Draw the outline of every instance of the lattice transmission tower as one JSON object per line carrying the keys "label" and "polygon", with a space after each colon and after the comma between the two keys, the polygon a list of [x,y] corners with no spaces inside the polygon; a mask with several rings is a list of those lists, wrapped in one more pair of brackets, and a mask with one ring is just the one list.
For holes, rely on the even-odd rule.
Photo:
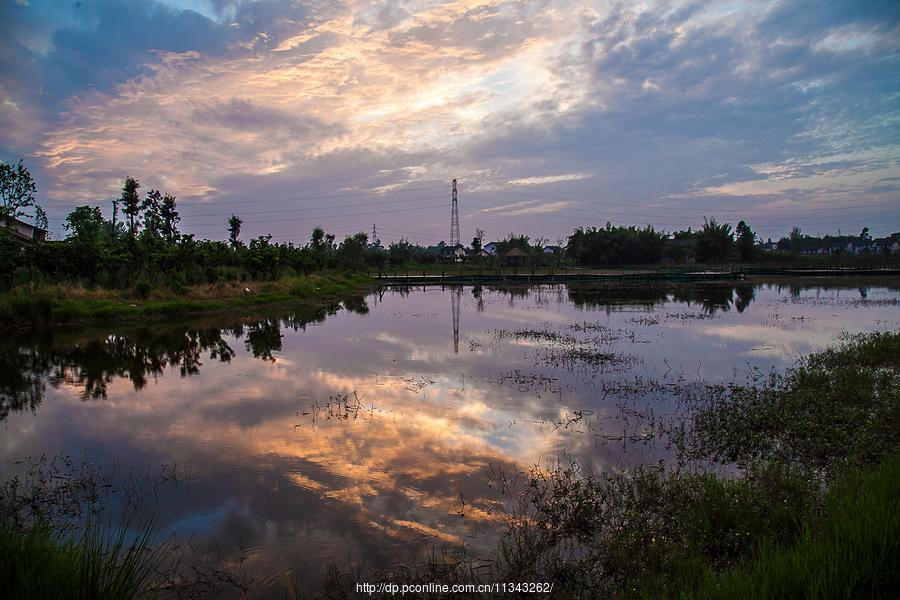
{"label": "lattice transmission tower", "polygon": [[452,205],[450,231],[450,246],[455,248],[460,242],[459,220],[458,211],[457,180],[453,178],[452,185]]}

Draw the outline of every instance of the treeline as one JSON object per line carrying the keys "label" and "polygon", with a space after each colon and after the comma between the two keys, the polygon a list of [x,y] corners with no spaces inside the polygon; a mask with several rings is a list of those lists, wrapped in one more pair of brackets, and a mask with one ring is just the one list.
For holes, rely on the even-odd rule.
{"label": "treeline", "polygon": [[339,240],[319,226],[313,229],[306,244],[274,243],[271,235],[261,235],[245,241],[241,236],[242,219],[234,214],[227,221],[227,241],[199,239],[179,231],[180,217],[176,197],[153,188],[142,195],[139,181],[126,177],[119,197],[113,202],[112,219],[105,219],[98,206],[78,206],[65,219],[66,239],[41,243],[21,243],[12,230],[18,220],[33,209],[35,226],[46,229],[46,215],[35,201],[36,187],[21,161],[16,165],[0,164],[0,226],[0,259],[6,267],[0,271],[0,288],[36,281],[73,281],[110,288],[135,287],[142,296],[155,286],[164,285],[177,291],[183,286],[226,281],[271,280],[284,276],[306,275],[323,270],[353,270],[407,268],[440,263],[457,264],[462,262],[489,267],[613,266],[661,263],[748,261],[811,253],[838,255],[844,252],[873,253],[873,247],[895,252],[900,246],[900,233],[883,240],[872,240],[866,227],[860,236],[813,238],[801,234],[798,227],[777,243],[762,244],[748,224],[741,220],[735,228],[709,217],[699,230],[687,229],[668,234],[648,226],[641,228],[630,226],[581,227],[552,247],[545,238],[533,239],[512,233],[500,241],[486,242],[483,231],[478,229],[469,247],[447,245],[444,241],[424,247],[402,239],[385,247],[362,231]]}
{"label": "treeline", "polygon": [[22,280],[83,281],[89,284],[115,288],[135,286],[146,294],[153,285],[164,284],[177,290],[181,286],[230,280],[275,279],[283,275],[307,274],[326,269],[356,270],[383,265],[387,259],[385,251],[369,244],[365,233],[354,234],[339,242],[320,227],[313,229],[308,244],[273,243],[270,235],[258,236],[247,241],[241,239],[241,219],[234,214],[228,221],[229,241],[201,240],[179,231],[180,217],[175,196],[154,189],[141,196],[139,182],[132,178],[126,178],[120,197],[114,202],[112,220],[105,219],[99,207],[78,206],[65,219],[65,240],[21,245],[7,228],[0,228],[0,260],[14,268],[3,270],[0,283],[7,287]]}
{"label": "treeline", "polygon": [[613,226],[608,222],[605,228],[578,228],[568,239],[567,254],[576,264],[586,266],[640,264],[652,264],[664,261],[681,262],[690,259],[702,262],[720,262],[728,260],[750,261],[758,256],[757,236],[744,221],[740,221],[734,231],[729,223],[718,223],[715,218],[706,219],[701,229],[695,231],[690,228],[674,232],[671,236],[648,225],[644,228],[629,226]]}

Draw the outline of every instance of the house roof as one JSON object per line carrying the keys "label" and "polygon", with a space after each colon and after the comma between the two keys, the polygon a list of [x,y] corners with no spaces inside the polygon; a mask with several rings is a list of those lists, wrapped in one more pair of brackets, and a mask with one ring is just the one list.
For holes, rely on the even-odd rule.
{"label": "house roof", "polygon": [[505,255],[507,257],[523,257],[528,254],[521,249],[516,247],[508,251]]}
{"label": "house roof", "polygon": [[44,240],[48,231],[38,227],[29,223],[20,220],[16,218],[4,215],[0,215],[0,226],[5,226],[14,237],[24,241]]}

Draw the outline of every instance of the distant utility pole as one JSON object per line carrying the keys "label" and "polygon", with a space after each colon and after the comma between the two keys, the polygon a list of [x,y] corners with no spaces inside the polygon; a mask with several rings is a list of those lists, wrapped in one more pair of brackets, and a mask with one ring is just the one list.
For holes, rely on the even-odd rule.
{"label": "distant utility pole", "polygon": [[457,179],[453,179],[452,184],[452,208],[451,215],[450,238],[450,246],[455,247],[460,244],[459,218],[458,213]]}
{"label": "distant utility pole", "polygon": [[375,246],[377,239],[377,235],[376,226],[377,225],[373,224],[372,231],[372,235],[370,243]]}

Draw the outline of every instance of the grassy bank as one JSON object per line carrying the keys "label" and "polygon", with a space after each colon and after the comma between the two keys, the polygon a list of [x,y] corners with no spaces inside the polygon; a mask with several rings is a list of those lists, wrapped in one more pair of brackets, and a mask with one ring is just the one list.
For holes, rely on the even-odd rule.
{"label": "grassy bank", "polygon": [[233,282],[192,286],[176,290],[165,288],[152,289],[143,287],[123,290],[88,289],[77,285],[50,285],[18,288],[0,296],[0,328],[9,327],[14,328],[60,324],[139,320],[182,317],[210,313],[224,313],[245,310],[250,307],[289,305],[323,299],[334,299],[343,295],[368,290],[372,284],[371,279],[365,272],[326,272],[312,275],[262,282]]}
{"label": "grassy bank", "polygon": [[900,588],[900,535],[900,457],[893,456],[871,470],[848,474],[828,492],[822,518],[818,522],[806,521],[800,534],[792,544],[783,546],[761,546],[757,559],[747,565],[730,570],[719,576],[708,570],[695,591],[683,596],[703,599],[724,598],[888,598]]}
{"label": "grassy bank", "polygon": [[148,524],[142,527],[132,541],[128,541],[125,527],[104,534],[98,526],[88,526],[79,537],[54,535],[50,528],[35,523],[28,531],[20,532],[9,526],[0,527],[0,587],[8,597],[23,599],[65,598],[69,599],[124,600],[148,597],[160,567],[171,552],[167,545],[151,545],[152,527]]}

